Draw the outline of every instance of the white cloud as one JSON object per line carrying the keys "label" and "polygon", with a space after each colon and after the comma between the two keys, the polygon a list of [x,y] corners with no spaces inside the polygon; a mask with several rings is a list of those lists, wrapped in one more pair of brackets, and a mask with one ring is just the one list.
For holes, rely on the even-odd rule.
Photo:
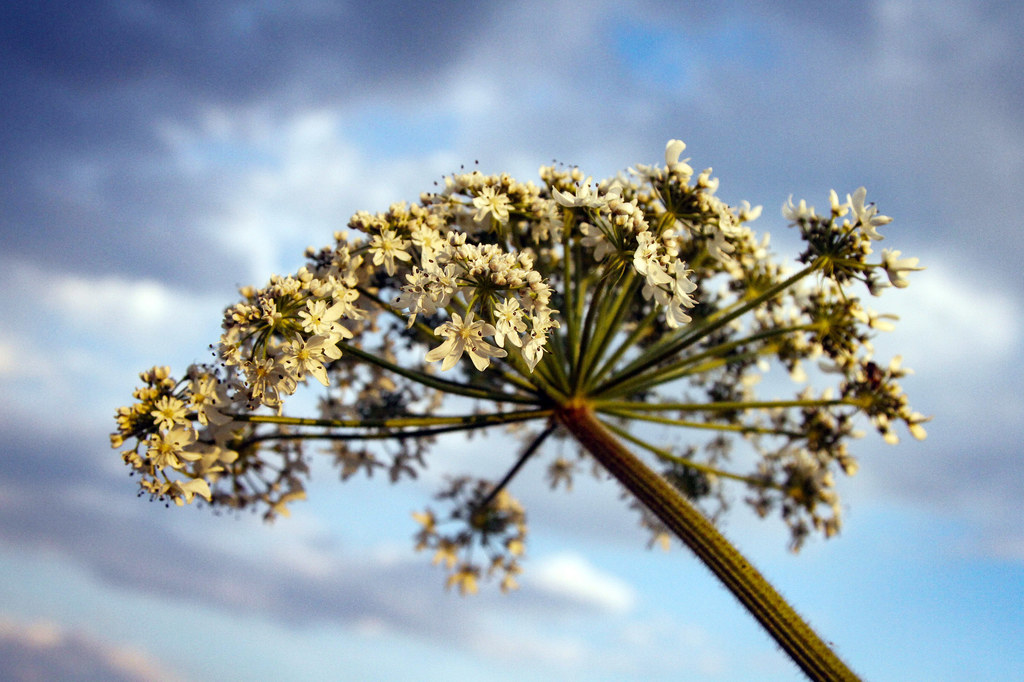
{"label": "white cloud", "polygon": [[[229,302],[174,289],[154,280],[132,279],[114,275],[95,277],[71,274],[54,275],[31,263],[4,260],[0,269],[5,275],[0,280],[4,298],[17,302],[32,301],[35,305],[9,305],[11,313],[6,321],[6,338],[0,341],[0,372],[10,363],[15,344],[36,347],[32,340],[38,333],[52,339],[55,333],[88,332],[125,345],[147,344],[156,352],[175,347],[185,339],[194,339],[198,330],[217,331],[222,307]],[[74,344],[72,339],[58,339],[66,347]]]}
{"label": "white cloud", "polygon": [[911,347],[913,356],[912,367],[934,373],[954,367],[973,366],[1001,361],[1021,343],[1021,306],[1019,302],[993,284],[977,276],[967,277],[933,254],[923,254],[920,261],[927,269],[911,274],[911,284],[906,290],[886,292],[878,306],[882,312],[893,311],[900,315],[896,330],[880,337],[879,344],[889,346],[889,341]]}
{"label": "white cloud", "polygon": [[585,604],[589,604],[614,612],[627,612],[634,607],[636,596],[632,587],[617,577],[601,572],[580,555],[573,553],[562,553],[539,560],[531,568],[529,579],[531,589],[535,587]]}

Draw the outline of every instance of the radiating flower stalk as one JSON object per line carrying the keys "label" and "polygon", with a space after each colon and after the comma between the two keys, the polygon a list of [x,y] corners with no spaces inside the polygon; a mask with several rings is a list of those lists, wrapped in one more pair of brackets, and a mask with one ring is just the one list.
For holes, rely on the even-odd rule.
{"label": "radiating flower stalk", "polygon": [[[782,265],[748,226],[762,209],[720,201],[710,168],[696,175],[681,155],[686,145],[674,139],[665,148],[665,167],[641,166],[596,184],[576,168],[541,167],[539,184],[474,171],[452,174],[416,205],[394,204],[384,214],[357,213],[329,248],[307,250],[308,263],[291,276],[273,276],[264,288],[242,288],[242,300],[227,309],[211,363],[193,365],[178,379],[164,366],[143,372],[133,405],[119,408],[113,441],[148,497],[182,505],[199,498],[216,507],[260,510],[270,520],[302,498],[309,470],[305,442],[323,442],[344,479],[381,470],[394,482],[416,477],[442,434],[504,427],[526,443],[513,468],[498,482],[454,475],[437,497],[439,508],[417,512],[416,546],[448,570],[448,586],[470,594],[486,576],[515,589],[526,541],[526,513],[509,491],[517,471],[540,458],[551,437],[573,437],[581,446],[576,459],[561,454],[546,463],[551,487],[568,487],[589,456],[630,492],[653,541],[665,544],[673,534],[692,549],[812,679],[855,679],[852,673],[709,521],[726,507],[726,489],[736,487],[761,517],[777,513],[790,529],[794,551],[815,531],[830,538],[841,528],[835,473],[854,474],[858,465],[847,444],[867,422],[892,444],[900,421],[919,439],[926,418],[911,410],[897,381],[907,373],[897,358],[884,364],[874,359],[870,338],[892,324],[862,303],[860,289],[876,297],[887,286],[905,287],[918,259],[872,250],[888,222],[859,188],[843,202],[834,190],[823,215],[802,201],[783,205],[783,215],[799,232],[805,247],[792,268]],[[311,378],[323,386],[316,418],[287,417],[283,403]],[[757,397],[758,382],[772,367],[787,372],[795,390],[772,381],[774,397]]]}

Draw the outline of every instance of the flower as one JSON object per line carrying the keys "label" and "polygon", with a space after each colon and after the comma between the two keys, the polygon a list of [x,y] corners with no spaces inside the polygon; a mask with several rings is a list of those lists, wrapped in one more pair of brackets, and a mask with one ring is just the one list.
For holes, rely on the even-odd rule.
{"label": "flower", "polygon": [[872,204],[865,205],[866,190],[863,186],[856,190],[852,196],[848,195],[847,199],[855,219],[860,225],[865,235],[874,240],[884,239],[875,228],[890,223],[892,218],[882,215],[877,215],[877,208]]}
{"label": "flower", "polygon": [[[747,224],[763,211],[745,201],[729,205],[715,195],[720,183],[708,169],[697,175],[682,155],[687,145],[673,138],[664,147],[664,166],[650,166],[596,183],[577,167],[541,167],[541,185],[475,171],[445,177],[442,190],[421,194],[419,204],[395,203],[382,213],[357,212],[331,245],[306,251],[307,262],[291,275],[272,276],[263,288],[241,287],[241,300],[224,310],[217,362],[192,365],[180,381],[164,366],[143,373],[132,405],[117,409],[111,440],[147,495],[182,506],[199,496],[214,506],[266,509],[266,518],[287,513],[289,503],[302,498],[310,468],[305,439],[328,438],[342,480],[383,468],[392,482],[417,475],[437,434],[500,424],[520,426],[531,442],[501,483],[456,476],[437,498],[455,506],[448,515],[417,514],[416,549],[429,551],[462,593],[475,592],[480,579],[500,577],[503,589],[514,589],[527,529],[524,512],[505,489],[515,473],[554,432],[574,436],[600,463],[618,433],[660,462],[667,480],[692,500],[713,508],[733,481],[748,482],[747,499],[761,516],[778,509],[798,546],[813,528],[832,536],[840,527],[834,473],[855,471],[856,462],[847,449],[858,413],[871,420],[886,441],[896,442],[895,426],[902,422],[915,438],[924,438],[926,417],[912,411],[898,381],[908,370],[872,361],[871,331],[891,329],[890,316],[873,313],[847,292],[859,280],[874,294],[892,285],[902,288],[919,261],[885,249],[879,263],[870,246],[887,222],[860,187],[843,202],[833,189],[824,215],[791,196],[782,208],[806,245],[799,273],[785,267]],[[757,384],[775,359],[797,382],[808,380],[802,367],[820,357],[837,377],[834,392],[805,389],[794,399],[757,400]],[[703,446],[650,443],[634,422],[718,431]],[[322,384],[318,419],[283,417],[283,401],[311,376]],[[768,436],[749,439],[754,469],[737,473],[729,462],[729,434]],[[658,542],[667,542],[670,519],[652,507],[642,522]],[[574,464],[560,457],[548,471],[552,487],[569,487]],[[466,353],[475,368],[446,381],[436,375],[458,365]],[[448,394],[472,400],[473,414],[451,413]],[[635,495],[642,484],[621,469],[614,475]],[[604,420],[609,431],[598,431],[590,418]],[[539,433],[526,423],[547,422]]]}
{"label": "flower", "polygon": [[693,173],[693,169],[685,162],[689,160],[679,161],[679,158],[686,146],[683,141],[676,139],[671,139],[666,145],[665,154],[665,158],[667,170],[671,173],[681,177],[685,182]]}
{"label": "flower", "polygon": [[[352,332],[337,322],[342,317],[346,310],[351,310],[351,296],[345,295],[342,300],[328,308],[326,300],[308,300],[306,304],[307,309],[299,312],[298,316],[303,322],[303,331],[309,334],[317,334],[326,335],[335,334],[345,338],[352,338]],[[357,292],[351,292],[357,295]]]}
{"label": "flower", "polygon": [[461,595],[474,594],[478,591],[477,581],[479,574],[479,569],[469,564],[462,564],[458,569],[450,575],[447,583],[447,587],[457,586]]}
{"label": "flower", "polygon": [[211,423],[215,425],[222,425],[231,421],[231,417],[223,414],[220,409],[230,406],[230,401],[227,397],[224,387],[217,383],[216,379],[209,375],[203,375],[194,379],[191,383],[191,405],[196,410],[197,418],[201,425],[205,426]]}
{"label": "flower", "polygon": [[792,222],[800,222],[808,219],[815,214],[814,208],[807,205],[805,200],[801,199],[798,205],[794,205],[792,199],[792,194],[782,208],[782,213],[783,217]]}
{"label": "flower", "polygon": [[323,360],[328,359],[337,359],[341,357],[341,353],[331,336],[316,335],[305,340],[293,341],[286,344],[283,355],[282,365],[290,369],[296,369],[295,380],[302,380],[307,372],[311,374],[324,386],[328,386],[329,382]]}
{"label": "flower", "polygon": [[472,202],[474,207],[478,209],[473,219],[477,222],[484,220],[488,214],[492,215],[494,219],[501,223],[507,222],[509,218],[509,209],[511,205],[508,196],[502,193],[497,193],[493,187],[488,186],[482,189],[479,196],[475,197]]}
{"label": "flower", "polygon": [[193,430],[180,428],[174,428],[167,432],[153,434],[147,441],[148,448],[147,455],[157,468],[178,468],[182,466],[179,457],[188,460],[197,460],[202,456],[196,453],[186,452],[185,448],[195,440]]}
{"label": "flower", "polygon": [[177,425],[186,426],[190,423],[186,417],[186,411],[184,403],[177,398],[169,396],[163,396],[156,402],[151,413],[158,427],[165,430],[169,430]]}
{"label": "flower", "polygon": [[522,321],[523,316],[522,309],[516,299],[508,298],[501,302],[494,305],[494,312],[496,324],[495,341],[500,346],[504,346],[505,338],[519,348],[522,344],[519,334],[527,330],[526,324]]}
{"label": "flower", "polygon": [[574,195],[555,189],[552,191],[552,195],[556,202],[563,206],[571,208],[599,208],[603,206],[607,203],[609,196],[613,195],[617,196],[616,187],[603,196],[599,195],[597,191],[591,188],[592,177],[588,177],[581,183],[577,184]]}
{"label": "flower", "polygon": [[442,361],[442,371],[448,370],[458,362],[464,352],[468,353],[475,367],[481,371],[487,368],[492,357],[505,357],[507,353],[483,340],[485,336],[493,335],[496,331],[493,325],[474,319],[474,312],[468,312],[465,320],[457,313],[452,313],[452,319],[436,328],[435,334],[448,337],[441,345],[428,352],[425,359],[429,362]]}
{"label": "flower", "polygon": [[406,250],[410,242],[400,238],[394,230],[385,230],[380,234],[374,235],[370,244],[370,251],[373,255],[373,265],[384,265],[386,273],[390,276],[394,275],[396,270],[395,259],[410,261],[412,257]]}
{"label": "flower", "polygon": [[912,258],[898,259],[902,252],[898,250],[883,249],[882,254],[882,264],[892,285],[899,288],[904,288],[908,286],[910,282],[904,276],[907,272],[924,270],[924,267],[916,267],[919,260],[917,257]]}
{"label": "flower", "polygon": [[176,505],[182,506],[186,503],[191,503],[194,496],[199,495],[209,502],[212,498],[211,490],[206,480],[201,478],[196,478],[185,482],[177,481],[172,482],[168,490]]}

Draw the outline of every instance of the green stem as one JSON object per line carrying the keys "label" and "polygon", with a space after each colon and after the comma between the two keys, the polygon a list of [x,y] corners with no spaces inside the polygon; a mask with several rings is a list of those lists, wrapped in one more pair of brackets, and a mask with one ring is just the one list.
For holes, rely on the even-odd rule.
{"label": "green stem", "polygon": [[638,420],[680,427],[748,434],[753,434],[786,436],[792,438],[799,438],[802,434],[796,432],[779,430],[774,428],[740,424],[708,422],[700,422],[674,419],[666,417],[660,417],[645,413],[616,408],[598,408],[603,413],[624,419]]}
{"label": "green stem", "polygon": [[681,336],[675,336],[666,342],[659,342],[623,368],[610,379],[595,390],[593,394],[603,393],[657,365],[697,342],[704,337],[778,295],[807,275],[821,267],[820,258],[780,283],[724,314],[716,314],[686,329]]}
{"label": "green stem", "polygon": [[[619,293],[610,307],[604,302],[611,299],[603,299],[601,308],[597,317],[600,324],[591,342],[587,346],[580,371],[585,387],[589,387],[595,378],[594,366],[603,356],[612,340],[618,332],[627,314],[631,311],[631,306],[626,303],[636,295],[639,288],[634,271],[630,268],[624,272],[610,272],[605,277],[617,277]],[[591,302],[591,310],[595,309],[594,301]]]}
{"label": "green stem", "polygon": [[242,414],[228,414],[234,421],[256,423],[274,424],[292,426],[311,426],[329,428],[400,428],[465,424],[473,426],[507,423],[551,416],[551,409],[538,409],[536,410],[523,410],[501,413],[441,416],[427,416],[411,415],[386,419],[349,419],[341,420],[304,418],[270,415]]}
{"label": "green stem", "polygon": [[634,401],[600,400],[594,400],[592,404],[601,409],[619,409],[637,412],[642,411],[684,411],[691,412],[714,411],[726,411],[756,409],[795,408],[806,408],[827,407],[843,405],[853,405],[854,403],[846,399],[814,399],[808,400],[735,401],[724,401],[704,403],[672,403],[668,402],[660,403],[645,403]]}
{"label": "green stem", "polygon": [[243,448],[253,443],[270,440],[368,440],[420,438],[458,431],[463,431],[550,417],[553,410],[523,410],[506,413],[471,415],[460,417],[413,418],[399,418],[388,420],[326,420],[280,417],[265,415],[237,415],[236,420],[254,423],[274,423],[288,425],[352,428],[357,427],[385,429],[425,426],[411,431],[373,431],[340,434],[336,433],[273,433],[252,435],[238,447]]}
{"label": "green stem", "polygon": [[616,349],[613,353],[588,380],[586,388],[590,391],[612,370],[627,350],[634,346],[642,337],[650,333],[650,329],[661,311],[657,307],[653,306],[645,318],[637,323],[633,330],[627,337]]}
{"label": "green stem", "polygon": [[409,369],[388,361],[378,356],[340,341],[337,346],[344,352],[349,353],[370,363],[427,386],[449,393],[498,402],[504,402],[526,404],[536,404],[538,398],[528,396],[511,394],[489,390],[439,378],[419,371]]}
{"label": "green stem", "polygon": [[[587,308],[585,317],[582,324],[578,353],[575,359],[575,363],[571,370],[572,386],[573,391],[579,391],[585,376],[584,369],[587,355],[591,352],[591,344],[595,330],[597,312],[602,305],[608,279],[602,278],[598,282],[590,298],[590,304]],[[583,301],[585,297],[585,291],[580,290],[578,300]]]}
{"label": "green stem", "polygon": [[556,417],[598,461],[628,490],[682,540],[740,601],[810,679],[818,681],[851,681],[859,679],[836,655],[774,588],[750,563],[683,495],[621,444],[596,418],[590,406],[582,401],[573,401],[559,408]]}
{"label": "green stem", "polygon": [[753,486],[764,488],[769,486],[774,487],[770,482],[752,477],[726,471],[682,457],[662,448],[657,447],[642,440],[625,430],[607,422],[601,421],[602,425],[617,435],[645,449],[660,458],[680,465],[720,477],[738,481]]}
{"label": "green stem", "polygon": [[[659,374],[669,372],[681,377],[683,369],[708,357],[725,357],[731,352],[741,347],[758,343],[775,337],[782,336],[792,333],[814,329],[816,325],[812,324],[804,324],[765,330],[740,339],[724,342],[695,354],[688,356],[673,364],[656,368]],[[760,346],[758,352],[766,348],[770,352],[776,351],[775,347],[767,346]]]}

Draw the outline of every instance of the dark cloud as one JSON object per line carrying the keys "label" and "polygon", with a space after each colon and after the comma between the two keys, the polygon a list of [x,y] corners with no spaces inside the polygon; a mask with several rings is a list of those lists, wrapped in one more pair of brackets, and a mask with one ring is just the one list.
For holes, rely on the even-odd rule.
{"label": "dark cloud", "polygon": [[[0,189],[1,229],[8,255],[32,258],[47,265],[85,273],[128,269],[168,280],[182,278],[174,263],[215,283],[228,268],[205,219],[222,209],[217,179],[184,176],[160,136],[161,121],[194,121],[207,108],[258,105],[281,111],[350,104],[376,92],[414,88],[457,56],[461,33],[486,19],[488,3],[413,4],[392,2],[358,5],[354,3],[195,3],[143,2],[23,3],[6,3],[0,11],[0,87],[0,173],[7,179]],[[237,277],[223,276],[224,283],[237,283]]]}

